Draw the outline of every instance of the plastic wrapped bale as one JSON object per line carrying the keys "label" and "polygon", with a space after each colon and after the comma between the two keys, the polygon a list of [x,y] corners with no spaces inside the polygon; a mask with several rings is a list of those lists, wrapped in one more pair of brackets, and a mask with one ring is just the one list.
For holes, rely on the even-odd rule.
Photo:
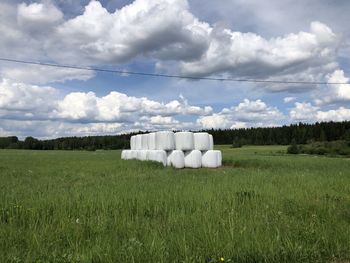
{"label": "plastic wrapped bale", "polygon": [[175,148],[175,137],[173,132],[169,131],[162,131],[160,132],[156,132],[156,146],[157,150],[163,150],[167,151],[174,150]]}
{"label": "plastic wrapped bale", "polygon": [[135,150],[135,136],[131,136],[130,139],[130,148],[131,150]]}
{"label": "plastic wrapped bale", "polygon": [[149,150],[148,157],[148,161],[155,161],[155,150]]}
{"label": "plastic wrapped bale", "polygon": [[141,146],[142,150],[146,150],[150,149],[148,147],[148,134],[142,134],[141,139]]}
{"label": "plastic wrapped bale", "polygon": [[149,133],[148,136],[148,149],[151,150],[156,150],[156,133]]}
{"label": "plastic wrapped bale", "polygon": [[135,136],[135,150],[142,150],[142,136],[143,135],[139,134]]}
{"label": "plastic wrapped bale", "polygon": [[194,137],[192,132],[178,132],[176,133],[175,134],[175,146],[176,150],[187,151],[193,150],[194,148]]}
{"label": "plastic wrapped bale", "polygon": [[136,150],[136,158],[137,160],[141,160],[141,154],[142,150]]}
{"label": "plastic wrapped bale", "polygon": [[129,160],[137,159],[138,156],[137,155],[138,150],[130,150],[129,153],[129,157],[128,155]]}
{"label": "plastic wrapped bale", "polygon": [[173,151],[169,152],[167,162],[168,162],[168,166],[172,166],[178,169],[181,169],[185,167],[185,159],[184,152],[180,150],[175,150]]}
{"label": "plastic wrapped bale", "polygon": [[167,166],[171,166],[171,163],[170,156],[173,151],[166,151],[167,157]]}
{"label": "plastic wrapped bale", "polygon": [[167,153],[163,150],[150,150],[148,156],[148,160],[158,162],[163,164],[163,166],[166,166],[167,164]]}
{"label": "plastic wrapped bale", "polygon": [[215,150],[209,150],[205,152],[204,152],[202,156],[202,167],[213,168],[217,168],[221,166],[222,164],[222,156],[221,151]]}
{"label": "plastic wrapped bale", "polygon": [[213,137],[210,133],[209,136],[209,150],[213,150],[214,148],[214,142]]}
{"label": "plastic wrapped bale", "polygon": [[202,157],[201,151],[197,150],[191,150],[193,151],[189,151],[185,152],[185,167],[188,168],[199,168],[201,167]]}
{"label": "plastic wrapped bale", "polygon": [[209,135],[210,134],[202,132],[204,133],[194,133],[194,149],[197,150],[201,151],[205,151],[209,150],[210,146],[210,142]]}
{"label": "plastic wrapped bale", "polygon": [[126,160],[136,159],[135,150],[123,150],[121,154],[121,159]]}
{"label": "plastic wrapped bale", "polygon": [[128,153],[126,152],[129,150],[122,150],[121,155],[121,159],[123,160],[127,160],[126,157]]}
{"label": "plastic wrapped bale", "polygon": [[149,158],[149,151],[147,150],[138,150],[137,153],[137,159],[143,161],[147,161]]}

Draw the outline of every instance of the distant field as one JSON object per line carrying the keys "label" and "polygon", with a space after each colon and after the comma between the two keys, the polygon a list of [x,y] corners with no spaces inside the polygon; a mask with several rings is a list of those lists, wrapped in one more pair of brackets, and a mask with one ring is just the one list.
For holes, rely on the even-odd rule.
{"label": "distant field", "polygon": [[120,161],[120,151],[102,151],[90,152],[1,150],[0,155],[0,262],[217,262],[221,260],[228,262],[350,262],[350,159],[307,156],[285,155],[286,148],[278,146],[232,148],[222,147],[225,166],[219,169],[177,170],[170,168],[164,168],[157,164],[137,161]]}

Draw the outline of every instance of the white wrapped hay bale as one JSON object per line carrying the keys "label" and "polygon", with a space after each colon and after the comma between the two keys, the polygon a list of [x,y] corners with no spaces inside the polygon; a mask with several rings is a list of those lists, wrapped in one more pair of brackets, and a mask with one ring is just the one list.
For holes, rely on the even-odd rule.
{"label": "white wrapped hay bale", "polygon": [[126,160],[136,159],[136,155],[135,152],[137,151],[133,150],[123,150],[121,153],[121,159]]}
{"label": "white wrapped hay bale", "polygon": [[141,160],[141,151],[143,150],[136,150],[136,158],[137,160]]}
{"label": "white wrapped hay bale", "polygon": [[215,150],[209,150],[205,152],[204,152],[202,156],[202,167],[213,168],[217,168],[221,166],[222,164],[222,156],[221,151]]}
{"label": "white wrapped hay bale", "polygon": [[209,135],[210,134],[202,132],[200,133],[194,133],[194,149],[197,150],[201,151],[205,151],[209,150],[210,146],[210,142]]}
{"label": "white wrapped hay bale", "polygon": [[175,134],[175,146],[176,150],[187,151],[193,150],[194,148],[194,137],[192,132],[178,132],[176,133]]}
{"label": "white wrapped hay bale", "polygon": [[213,150],[214,148],[214,142],[213,137],[210,133],[209,136],[209,150]]}
{"label": "white wrapped hay bale", "polygon": [[148,161],[155,161],[156,157],[155,158],[156,154],[155,156],[155,150],[150,150],[148,154]]}
{"label": "white wrapped hay bale", "polygon": [[138,156],[137,155],[138,150],[129,150],[128,154],[127,158],[128,156],[128,160],[132,160],[137,159]]}
{"label": "white wrapped hay bale", "polygon": [[160,132],[156,132],[156,149],[159,150],[163,150],[167,151],[174,150],[175,148],[175,137],[173,132],[169,131],[162,131]]}
{"label": "white wrapped hay bale", "polygon": [[135,136],[131,136],[130,141],[130,148],[131,150],[135,150],[136,149],[135,146],[135,140],[136,136],[134,135]]}
{"label": "white wrapped hay bale", "polygon": [[188,168],[200,168],[202,163],[202,156],[201,151],[197,150],[191,150],[193,151],[189,151],[185,152],[185,167]]}
{"label": "white wrapped hay bale", "polygon": [[168,166],[172,166],[178,169],[181,169],[185,167],[185,159],[184,152],[180,150],[175,150],[168,153],[167,162]]}
{"label": "white wrapped hay bale", "polygon": [[139,134],[135,136],[135,150],[142,150],[142,136],[143,135]]}
{"label": "white wrapped hay bale", "polygon": [[154,133],[149,133],[148,136],[148,149],[151,150],[156,150],[156,133],[152,132]]}
{"label": "white wrapped hay bale", "polygon": [[137,153],[137,159],[143,161],[147,161],[149,158],[149,154],[148,152],[150,151],[146,150],[138,150]]}
{"label": "white wrapped hay bale", "polygon": [[148,153],[148,159],[149,161],[153,161],[161,163],[165,166],[167,165],[167,153],[163,150],[149,150]]}
{"label": "white wrapped hay bale", "polygon": [[150,149],[148,147],[148,134],[142,134],[141,139],[141,146],[142,150],[146,150]]}
{"label": "white wrapped hay bale", "polygon": [[166,152],[167,156],[167,166],[171,166],[171,163],[170,156],[172,152],[173,151],[168,151]]}
{"label": "white wrapped hay bale", "polygon": [[127,151],[129,150],[122,150],[121,154],[121,158],[122,160],[126,160]]}

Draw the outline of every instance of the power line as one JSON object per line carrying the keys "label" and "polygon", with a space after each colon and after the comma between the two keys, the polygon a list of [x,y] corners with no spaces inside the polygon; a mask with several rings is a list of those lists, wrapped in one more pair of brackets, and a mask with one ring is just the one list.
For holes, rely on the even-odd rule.
{"label": "power line", "polygon": [[350,83],[332,82],[324,82],[302,81],[295,81],[273,80],[252,79],[238,78],[224,78],[206,77],[188,76],[178,75],[162,74],[156,73],[138,72],[134,71],[114,70],[93,67],[79,66],[50,63],[42,62],[19,60],[7,58],[1,58],[0,56],[0,61],[33,65],[37,65],[44,66],[62,68],[75,69],[91,71],[122,74],[131,75],[148,76],[152,77],[175,78],[182,79],[199,80],[222,81],[242,82],[259,83],[282,84],[294,84],[317,85],[328,85],[330,84],[335,85],[339,85],[348,84]]}

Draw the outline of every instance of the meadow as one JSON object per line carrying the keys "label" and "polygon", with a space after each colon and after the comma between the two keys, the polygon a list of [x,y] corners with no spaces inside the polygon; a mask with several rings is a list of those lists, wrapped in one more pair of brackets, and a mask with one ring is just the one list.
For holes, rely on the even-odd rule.
{"label": "meadow", "polygon": [[44,151],[0,150],[0,262],[350,262],[350,159],[300,155],[287,155],[285,146],[255,146],[232,149],[226,146],[218,146],[223,152],[224,166],[219,169],[177,170],[154,163],[120,160],[120,151]]}

